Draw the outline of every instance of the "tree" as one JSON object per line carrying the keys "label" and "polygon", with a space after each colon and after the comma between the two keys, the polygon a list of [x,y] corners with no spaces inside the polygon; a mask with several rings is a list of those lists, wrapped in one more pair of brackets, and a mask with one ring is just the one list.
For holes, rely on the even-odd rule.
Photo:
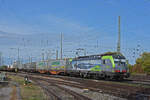
{"label": "tree", "polygon": [[133,66],[134,65],[128,64],[127,65],[129,69],[129,72],[132,72]]}
{"label": "tree", "polygon": [[[133,69],[137,69],[133,71],[137,72],[137,70],[141,70],[141,71],[138,71],[138,72],[143,72],[144,71],[146,73],[150,74],[150,53],[149,52],[145,52],[140,57],[136,59],[136,64],[135,64]],[[144,70],[142,71],[142,70]]]}
{"label": "tree", "polygon": [[0,65],[0,70],[4,70],[8,67],[5,65],[1,66]]}

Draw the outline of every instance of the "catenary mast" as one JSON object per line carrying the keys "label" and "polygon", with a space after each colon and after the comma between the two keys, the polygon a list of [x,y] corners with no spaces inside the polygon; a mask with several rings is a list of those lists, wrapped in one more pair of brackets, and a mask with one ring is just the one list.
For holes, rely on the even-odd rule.
{"label": "catenary mast", "polygon": [[117,18],[119,18],[118,21],[118,39],[117,48],[117,52],[120,53],[120,48],[121,38],[120,25],[120,16]]}

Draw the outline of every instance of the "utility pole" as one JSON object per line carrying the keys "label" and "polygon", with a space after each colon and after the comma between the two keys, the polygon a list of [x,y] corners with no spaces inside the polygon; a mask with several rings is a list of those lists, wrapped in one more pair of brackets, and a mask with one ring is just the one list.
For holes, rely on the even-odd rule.
{"label": "utility pole", "polygon": [[61,32],[61,43],[60,44],[61,48],[60,55],[60,59],[62,59],[63,52],[62,47],[62,42],[63,40],[62,39],[63,37]]}
{"label": "utility pole", "polygon": [[49,60],[50,52],[51,51],[46,51],[46,60],[48,61]]}
{"label": "utility pole", "polygon": [[48,69],[50,58],[51,50],[47,50],[46,53],[46,57],[47,67]]}
{"label": "utility pole", "polygon": [[45,59],[44,55],[45,57],[44,52],[45,52],[43,48],[42,50],[41,57],[41,61],[45,62],[43,61],[45,60],[44,57]]}
{"label": "utility pole", "polygon": [[33,57],[31,55],[30,62],[32,65],[32,59]]}
{"label": "utility pole", "polygon": [[44,61],[44,53],[42,53],[42,61]]}
{"label": "utility pole", "polygon": [[9,49],[13,49],[17,50],[17,54],[18,58],[17,57],[18,61],[17,59],[17,64],[20,64],[20,49],[18,48],[11,48]]}
{"label": "utility pole", "polygon": [[29,55],[29,65],[31,62],[30,56]]}
{"label": "utility pole", "polygon": [[19,47],[18,49],[18,62],[20,65],[20,61],[19,52]]}
{"label": "utility pole", "polygon": [[0,67],[2,64],[2,53],[0,51]]}
{"label": "utility pole", "polygon": [[58,60],[58,50],[56,50],[56,60]]}
{"label": "utility pole", "polygon": [[11,66],[13,63],[13,57],[11,57]]}
{"label": "utility pole", "polygon": [[121,39],[120,26],[120,16],[117,18],[119,18],[118,21],[118,38],[117,49],[117,53],[120,53],[120,47]]}

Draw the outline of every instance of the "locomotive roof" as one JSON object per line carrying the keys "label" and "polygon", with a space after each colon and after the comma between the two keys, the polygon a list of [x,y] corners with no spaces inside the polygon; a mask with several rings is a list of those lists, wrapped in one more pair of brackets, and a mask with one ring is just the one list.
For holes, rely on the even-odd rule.
{"label": "locomotive roof", "polygon": [[85,58],[92,59],[101,59],[102,56],[112,56],[117,59],[125,59],[125,58],[121,53],[113,52],[106,52],[108,53],[94,55],[84,56],[80,56],[74,59],[87,59]]}
{"label": "locomotive roof", "polygon": [[101,59],[101,56],[99,55],[92,55],[88,56],[80,56],[74,59],[87,59],[85,58],[90,59]]}

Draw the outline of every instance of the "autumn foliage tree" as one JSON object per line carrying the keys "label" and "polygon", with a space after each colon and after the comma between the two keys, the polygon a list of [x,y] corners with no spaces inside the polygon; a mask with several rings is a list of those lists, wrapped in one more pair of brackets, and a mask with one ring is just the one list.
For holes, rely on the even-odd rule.
{"label": "autumn foliage tree", "polygon": [[134,64],[133,66],[130,70],[131,72],[140,73],[145,73],[150,74],[150,53],[149,52],[145,52],[138,58],[137,58],[135,66]]}

